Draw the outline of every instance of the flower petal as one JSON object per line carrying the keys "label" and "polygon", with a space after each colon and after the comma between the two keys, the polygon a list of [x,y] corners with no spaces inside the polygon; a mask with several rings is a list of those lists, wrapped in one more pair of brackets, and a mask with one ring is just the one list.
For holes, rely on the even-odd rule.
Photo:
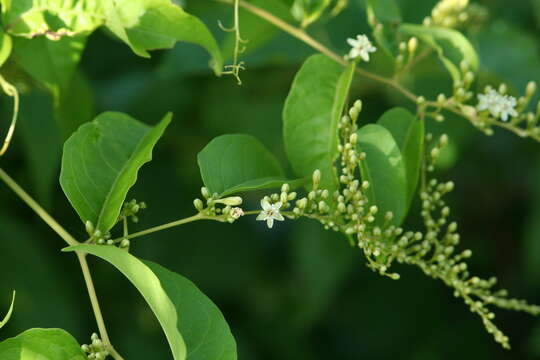
{"label": "flower petal", "polygon": [[274,212],[273,216],[272,214],[273,219],[280,221],[284,221],[284,217],[278,212]]}
{"label": "flower petal", "polygon": [[260,212],[256,219],[256,220],[261,221],[267,220],[268,216],[268,215],[266,211],[261,211],[263,212]]}
{"label": "flower petal", "polygon": [[270,230],[273,226],[274,220],[272,217],[268,217],[266,221],[267,221],[267,225],[269,229],[270,227]]}
{"label": "flower petal", "polygon": [[271,209],[271,205],[270,204],[266,198],[263,198],[261,201],[261,206],[263,209],[263,210],[267,211]]}

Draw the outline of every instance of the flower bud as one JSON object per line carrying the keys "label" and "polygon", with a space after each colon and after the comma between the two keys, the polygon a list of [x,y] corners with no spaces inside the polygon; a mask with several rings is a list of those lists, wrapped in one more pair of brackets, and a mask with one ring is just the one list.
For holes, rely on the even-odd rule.
{"label": "flower bud", "polygon": [[197,198],[193,201],[194,207],[197,209],[195,210],[202,211],[204,207],[203,201]]}
{"label": "flower bud", "polygon": [[201,193],[204,198],[207,199],[211,197],[209,196],[211,196],[209,191],[208,188],[204,187],[201,188]]}
{"label": "flower bud", "polygon": [[91,236],[93,235],[95,229],[93,223],[89,220],[88,219],[85,223],[85,228],[88,234]]}
{"label": "flower bud", "polygon": [[537,82],[531,81],[527,84],[526,91],[526,97],[532,97],[536,91],[537,86],[536,83]]}
{"label": "flower bud", "polygon": [[236,196],[232,196],[234,197],[229,197],[221,199],[216,200],[216,203],[219,203],[230,206],[234,206],[241,205],[243,200],[241,199],[243,198]]}
{"label": "flower bud", "polygon": [[316,169],[313,173],[312,179],[313,183],[313,188],[316,189],[317,189],[320,183],[321,177],[321,173],[319,169]]}
{"label": "flower bud", "polygon": [[415,37],[411,37],[413,38],[410,38],[407,45],[408,45],[408,51],[411,55],[415,53],[418,45],[418,39]]}
{"label": "flower bud", "polygon": [[120,246],[122,248],[128,248],[130,245],[130,240],[125,238],[121,241]]}
{"label": "flower bud", "polygon": [[289,184],[285,183],[281,186],[281,192],[283,192],[288,193],[290,189],[290,188]]}

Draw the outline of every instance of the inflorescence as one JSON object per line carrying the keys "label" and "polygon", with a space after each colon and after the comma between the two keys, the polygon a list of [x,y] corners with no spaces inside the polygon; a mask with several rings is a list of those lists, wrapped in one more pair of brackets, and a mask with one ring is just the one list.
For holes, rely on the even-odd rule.
{"label": "inflorescence", "polygon": [[297,199],[297,192],[290,192],[287,184],[283,185],[280,193],[271,194],[263,199],[264,207],[262,214],[274,204],[280,214],[293,220],[302,216],[318,220],[325,228],[343,233],[352,243],[363,251],[366,257],[368,267],[378,273],[396,280],[400,278],[400,274],[389,271],[395,262],[417,266],[428,276],[441,280],[454,290],[454,295],[462,299],[472,312],[480,316],[488,332],[505,348],[510,348],[508,337],[501,332],[492,321],[496,315],[488,308],[492,305],[502,308],[526,312],[536,315],[540,314],[540,307],[521,300],[507,298],[507,290],[492,290],[497,282],[497,278],[482,279],[470,273],[466,260],[472,256],[472,250],[458,250],[460,239],[457,223],[449,220],[450,209],[443,198],[455,188],[453,182],[440,182],[434,178],[428,179],[428,175],[434,171],[434,165],[441,149],[448,143],[448,135],[443,135],[435,142],[431,134],[426,135],[427,150],[426,148],[421,186],[419,191],[422,204],[421,214],[424,225],[423,231],[408,231],[392,224],[393,212],[381,214],[376,205],[370,203],[365,191],[370,187],[369,182],[360,180],[358,168],[367,155],[357,149],[357,120],[362,106],[360,101],[356,101],[347,115],[343,116],[339,124],[340,143],[338,149],[340,156],[340,164],[337,168],[340,188],[333,193],[320,187],[321,176],[327,175],[317,170],[313,173],[312,186],[307,196]]}

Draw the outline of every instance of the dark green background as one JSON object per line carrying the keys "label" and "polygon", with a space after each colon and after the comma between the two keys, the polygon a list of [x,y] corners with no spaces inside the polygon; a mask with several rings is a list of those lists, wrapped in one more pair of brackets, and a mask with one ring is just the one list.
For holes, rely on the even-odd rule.
{"label": "dark green background", "polygon": [[[396,359],[419,360],[442,359],[540,359],[540,319],[514,312],[498,311],[496,322],[511,337],[512,351],[502,350],[485,331],[481,322],[442,284],[426,277],[415,268],[399,267],[401,281],[391,281],[369,271],[359,250],[349,248],[345,239],[325,231],[316,223],[305,221],[278,223],[271,231],[251,216],[233,225],[214,223],[195,223],[133,241],[132,253],[157,262],[193,280],[222,310],[238,342],[240,360],[364,359],[375,360]],[[175,120],[158,146],[152,163],[146,166],[130,195],[149,204],[135,230],[194,214],[191,204],[201,185],[195,155],[215,136],[226,133],[248,133],[257,137],[286,164],[281,137],[281,109],[294,75],[311,50],[283,33],[264,31],[272,39],[260,48],[254,39],[246,56],[247,70],[242,73],[243,85],[239,88],[231,77],[215,78],[207,66],[208,58],[199,48],[181,43],[173,50],[154,53],[151,61],[136,57],[128,48],[100,31],[90,38],[79,70],[92,88],[94,113],[109,110],[123,111],[152,125],[168,111],[174,111]],[[480,276],[496,275],[511,294],[540,304],[540,144],[498,130],[493,137],[484,136],[463,119],[448,117],[444,124],[428,124],[434,133],[448,132],[452,141],[438,172],[439,179],[453,180],[458,187],[448,198],[462,234],[462,245],[474,251],[471,267]],[[96,329],[82,277],[75,256],[59,252],[64,243],[2,184],[0,188],[0,309],[7,309],[11,289],[19,291],[13,320],[0,332],[0,338],[10,337],[30,327],[62,327],[84,344]],[[482,69],[478,86],[506,81],[515,95],[521,93],[528,80],[540,81],[540,15],[540,2],[532,0],[479,0],[490,9],[490,20],[478,31],[468,34],[480,54]],[[12,149],[0,164],[80,239],[84,230],[57,183],[62,140],[55,124],[49,97],[34,87],[23,97],[20,124]],[[91,258],[96,285],[113,342],[126,359],[171,359],[159,325],[136,291],[112,266]],[[337,18],[328,20],[310,30],[314,36],[341,53],[347,52],[345,38],[369,31],[361,2],[351,0],[351,6]],[[364,100],[361,122],[372,122],[393,105],[412,106],[397,94],[358,77],[353,84],[352,97]],[[435,60],[423,62],[407,85],[432,99],[440,91],[448,91],[450,84],[442,66]],[[216,26],[218,19],[229,25],[232,9],[208,0],[187,0],[187,10],[201,17],[219,38],[225,36]],[[400,0],[406,22],[420,22],[434,4],[434,0]],[[10,101],[2,99],[2,129],[8,124]],[[417,206],[406,224],[413,229],[420,229]],[[247,197],[246,208],[257,209],[260,193]],[[91,105],[87,97],[77,94],[76,106]],[[371,64],[374,68],[384,60],[375,56]]]}

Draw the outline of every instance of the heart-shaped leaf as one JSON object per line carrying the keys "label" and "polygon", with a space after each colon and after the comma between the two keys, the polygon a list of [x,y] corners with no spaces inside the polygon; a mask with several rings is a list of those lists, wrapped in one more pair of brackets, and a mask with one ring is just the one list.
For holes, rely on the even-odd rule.
{"label": "heart-shaped leaf", "polygon": [[84,223],[89,221],[104,234],[115,225],[123,203],[130,188],[135,184],[138,171],[144,164],[152,159],[152,150],[171,120],[173,114],[167,114],[161,122],[155,127],[150,127],[122,113],[107,112],[98,116],[91,122],[83,125],[65,142],[60,178],[60,182],[64,192]]}
{"label": "heart-shaped leaf", "polygon": [[286,182],[291,182],[285,179],[283,169],[273,154],[269,152],[259,140],[249,135],[237,134],[225,135],[214,138],[198,155],[198,162],[202,178],[205,185],[211,192],[224,196],[240,192],[277,187]]}
{"label": "heart-shaped leaf", "polygon": [[82,251],[99,257],[115,266],[119,271],[123,273],[138,290],[151,308],[162,327],[168,340],[174,360],[233,360],[237,358],[235,341],[225,320],[219,309],[189,280],[152,262],[139,259],[125,251],[113,246],[93,245],[76,245],[62,251]]}

